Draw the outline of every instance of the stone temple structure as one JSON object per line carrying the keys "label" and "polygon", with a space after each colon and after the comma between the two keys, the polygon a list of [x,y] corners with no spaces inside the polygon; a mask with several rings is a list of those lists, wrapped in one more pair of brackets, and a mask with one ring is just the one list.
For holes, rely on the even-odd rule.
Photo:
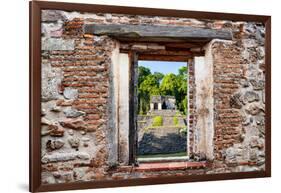
{"label": "stone temple structure", "polygon": [[155,95],[157,96],[152,96],[150,102],[150,109],[151,111],[156,110],[165,110],[163,109],[172,110],[176,110],[176,100],[174,96],[167,96]]}

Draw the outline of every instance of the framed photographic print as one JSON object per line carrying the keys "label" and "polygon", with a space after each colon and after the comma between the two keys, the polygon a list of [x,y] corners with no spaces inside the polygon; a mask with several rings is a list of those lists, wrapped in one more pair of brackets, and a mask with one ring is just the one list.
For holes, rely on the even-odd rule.
{"label": "framed photographic print", "polygon": [[154,184],[247,178],[271,177],[271,16],[235,14],[112,6],[51,2],[30,1],[30,192]]}

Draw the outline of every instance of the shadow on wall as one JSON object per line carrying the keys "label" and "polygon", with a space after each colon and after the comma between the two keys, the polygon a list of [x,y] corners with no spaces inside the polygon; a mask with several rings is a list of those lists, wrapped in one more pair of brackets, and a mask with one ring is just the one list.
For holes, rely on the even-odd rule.
{"label": "shadow on wall", "polygon": [[173,153],[182,152],[186,151],[187,145],[187,139],[186,134],[177,133],[168,133],[167,135],[159,137],[155,136],[152,132],[148,132],[143,134],[143,136],[139,142],[138,147],[138,155],[153,154],[162,154]]}

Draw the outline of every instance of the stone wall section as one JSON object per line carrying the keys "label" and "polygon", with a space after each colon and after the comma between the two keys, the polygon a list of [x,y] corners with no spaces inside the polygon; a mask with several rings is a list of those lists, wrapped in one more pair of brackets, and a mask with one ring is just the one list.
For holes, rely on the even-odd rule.
{"label": "stone wall section", "polygon": [[99,37],[90,35],[82,34],[83,19],[66,20],[61,12],[54,12],[50,11],[48,15],[45,10],[42,15],[42,183],[57,183],[80,180],[80,178],[89,179],[103,175],[104,169],[111,163],[110,154],[115,153],[110,150],[109,141],[112,141],[110,135],[113,131],[111,107],[112,99],[111,84],[112,80],[111,71],[111,55],[115,45],[115,41],[107,37]]}
{"label": "stone wall section", "polygon": [[[106,179],[117,179],[145,177],[154,177],[166,175],[182,175],[239,171],[263,170],[264,164],[264,26],[257,23],[236,22],[216,20],[198,20],[186,18],[139,16],[111,14],[95,14],[72,12],[67,12],[56,10],[42,10],[42,90],[41,94],[42,102],[41,153],[42,171],[41,181],[45,184]],[[214,140],[214,148],[215,160],[205,169],[189,169],[182,171],[142,172],[129,168],[124,170],[118,167],[118,162],[112,159],[116,153],[110,145],[115,139],[112,134],[116,129],[112,109],[112,99],[114,94],[112,86],[112,66],[111,55],[116,45],[116,41],[106,36],[96,36],[83,33],[83,27],[85,23],[122,24],[130,24],[191,26],[200,28],[227,29],[233,31],[234,39],[230,42],[218,41],[213,44],[214,72],[215,135]],[[193,131],[196,119],[194,102],[189,104],[190,143],[189,150],[192,154],[195,147]],[[189,80],[191,86],[193,79],[193,65],[189,63]],[[194,101],[195,88],[189,86],[189,99]]]}
{"label": "stone wall section", "polygon": [[228,167],[234,166],[238,166],[238,171],[245,171],[248,166],[253,166],[247,170],[263,170],[265,158],[264,139],[264,101],[264,85],[265,81],[264,72],[264,27],[253,23],[249,23],[242,26],[234,41],[214,41],[212,47],[213,51],[214,69],[214,76],[215,126],[214,152],[216,157],[215,160],[221,160],[225,162]]}
{"label": "stone wall section", "polygon": [[245,66],[242,59],[240,55],[240,48],[234,42],[228,41],[216,41],[212,44],[214,67],[214,95],[215,123],[214,121],[215,129],[215,143],[214,150],[216,159],[221,160],[224,158],[222,156],[223,150],[231,146],[235,143],[241,143],[242,125],[242,116],[240,111],[233,107],[233,101],[232,99],[235,92],[239,90],[239,83],[241,78],[243,78],[243,74]]}
{"label": "stone wall section", "polygon": [[197,144],[194,142],[197,141],[196,131],[195,133],[196,127],[195,129],[197,117],[195,111],[196,113],[196,89],[194,73],[194,60],[189,60],[188,65],[188,132],[188,139],[189,141],[187,146],[188,150],[188,157],[189,155],[190,159],[194,159],[195,157],[195,152],[197,149]]}

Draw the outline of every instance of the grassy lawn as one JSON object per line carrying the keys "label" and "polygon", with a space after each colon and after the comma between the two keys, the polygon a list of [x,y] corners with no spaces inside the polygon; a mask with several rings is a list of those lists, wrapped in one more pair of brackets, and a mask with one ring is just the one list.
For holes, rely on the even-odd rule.
{"label": "grassy lawn", "polygon": [[136,157],[141,158],[151,158],[166,157],[176,157],[185,156],[187,155],[186,152],[179,152],[177,153],[161,154],[155,154],[143,155],[139,155]]}

